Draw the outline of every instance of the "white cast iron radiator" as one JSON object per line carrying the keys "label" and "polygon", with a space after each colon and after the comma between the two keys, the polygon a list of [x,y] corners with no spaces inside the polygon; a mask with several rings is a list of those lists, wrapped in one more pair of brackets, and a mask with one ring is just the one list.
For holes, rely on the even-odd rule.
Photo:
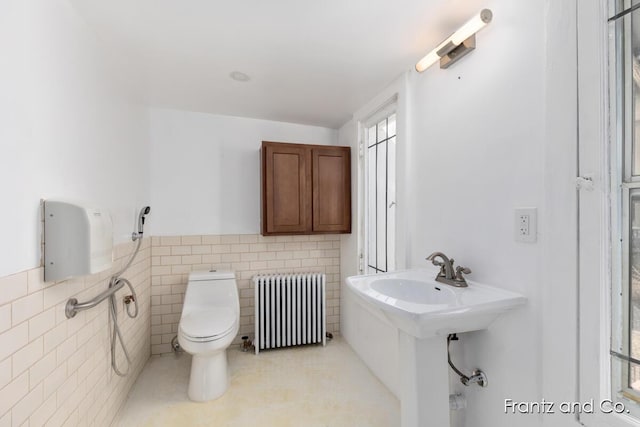
{"label": "white cast iron radiator", "polygon": [[326,275],[321,273],[309,273],[307,274],[290,274],[258,275],[253,277],[255,292],[255,351],[257,355],[260,350],[306,344],[319,343],[326,344],[326,306],[325,301]]}

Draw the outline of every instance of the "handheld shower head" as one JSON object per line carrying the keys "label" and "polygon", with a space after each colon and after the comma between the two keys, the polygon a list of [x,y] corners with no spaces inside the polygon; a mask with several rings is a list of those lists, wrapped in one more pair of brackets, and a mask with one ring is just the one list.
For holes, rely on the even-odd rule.
{"label": "handheld shower head", "polygon": [[141,210],[138,217],[138,226],[137,231],[132,234],[132,240],[135,241],[142,238],[143,237],[145,218],[150,212],[150,206],[146,206],[141,209]]}
{"label": "handheld shower head", "polygon": [[145,219],[146,215],[150,213],[150,208],[151,207],[147,206],[142,208],[139,214],[138,223],[138,233],[143,235],[143,231]]}

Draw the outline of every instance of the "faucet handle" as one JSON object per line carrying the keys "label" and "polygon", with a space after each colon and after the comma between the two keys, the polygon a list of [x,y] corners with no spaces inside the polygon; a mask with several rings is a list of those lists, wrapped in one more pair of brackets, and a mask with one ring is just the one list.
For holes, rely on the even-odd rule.
{"label": "faucet handle", "polygon": [[456,279],[460,280],[464,280],[463,274],[468,274],[472,273],[471,269],[467,268],[468,267],[457,266],[456,269]]}

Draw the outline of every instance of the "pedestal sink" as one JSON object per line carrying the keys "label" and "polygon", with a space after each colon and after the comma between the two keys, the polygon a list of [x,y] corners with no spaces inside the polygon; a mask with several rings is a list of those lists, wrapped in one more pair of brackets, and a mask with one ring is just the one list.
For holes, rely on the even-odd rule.
{"label": "pedestal sink", "polygon": [[375,308],[399,329],[400,378],[401,422],[402,427],[432,426],[437,427],[449,426],[449,386],[446,341],[447,334],[467,332],[485,329],[502,314],[526,302],[526,298],[518,294],[471,281],[467,288],[457,288],[434,281],[439,269],[425,268],[373,275],[354,276],[346,279],[348,286],[367,304]]}

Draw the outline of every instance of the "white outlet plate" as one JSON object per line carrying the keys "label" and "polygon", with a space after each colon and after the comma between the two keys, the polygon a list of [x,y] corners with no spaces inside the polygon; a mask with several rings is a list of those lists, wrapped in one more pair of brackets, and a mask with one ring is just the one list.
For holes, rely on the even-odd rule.
{"label": "white outlet plate", "polygon": [[516,208],[514,218],[514,230],[515,238],[516,242],[533,243],[537,242],[537,208]]}

